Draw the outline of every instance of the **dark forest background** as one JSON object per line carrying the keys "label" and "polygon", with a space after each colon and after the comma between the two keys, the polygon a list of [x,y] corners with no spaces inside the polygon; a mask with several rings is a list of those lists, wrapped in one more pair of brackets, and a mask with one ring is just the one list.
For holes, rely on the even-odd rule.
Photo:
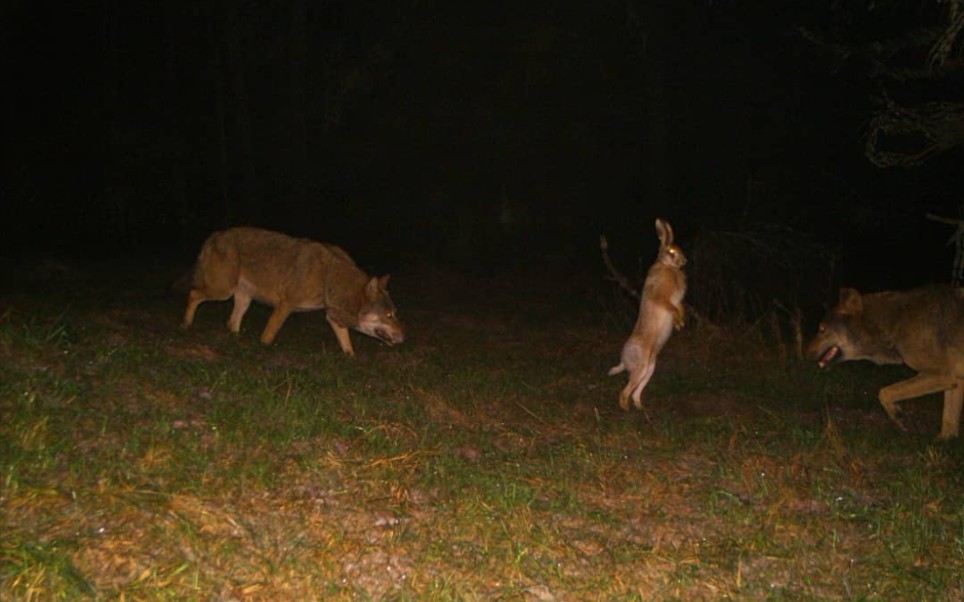
{"label": "dark forest background", "polygon": [[[342,244],[363,266],[378,273],[425,265],[487,273],[514,269],[602,272],[597,236],[606,232],[615,259],[628,266],[649,262],[656,248],[654,217],[669,218],[685,251],[708,262],[733,259],[751,279],[765,277],[767,269],[795,274],[813,271],[827,290],[838,281],[881,289],[949,279],[954,249],[946,244],[954,228],[925,218],[928,212],[959,219],[964,211],[964,153],[952,140],[920,160],[907,160],[922,143],[919,135],[892,140],[898,160],[884,167],[868,159],[867,136],[883,98],[911,108],[927,102],[961,102],[963,85],[960,35],[940,65],[928,61],[927,50],[952,19],[950,2],[750,2],[654,0],[459,3],[434,0],[311,2],[306,0],[181,2],[104,0],[84,3],[16,1],[3,3],[2,253],[8,257],[118,258],[189,264],[207,233],[233,224],[257,225]],[[894,68],[917,71],[918,77],[894,77]]]}

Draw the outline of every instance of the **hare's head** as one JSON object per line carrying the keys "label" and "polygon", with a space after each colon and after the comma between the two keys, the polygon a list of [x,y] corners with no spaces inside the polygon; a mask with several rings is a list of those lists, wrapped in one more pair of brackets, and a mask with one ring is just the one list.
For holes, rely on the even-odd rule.
{"label": "hare's head", "polygon": [[686,264],[687,260],[681,249],[674,244],[674,236],[672,227],[669,222],[657,217],[655,224],[660,242],[660,247],[657,260],[665,264],[680,268]]}

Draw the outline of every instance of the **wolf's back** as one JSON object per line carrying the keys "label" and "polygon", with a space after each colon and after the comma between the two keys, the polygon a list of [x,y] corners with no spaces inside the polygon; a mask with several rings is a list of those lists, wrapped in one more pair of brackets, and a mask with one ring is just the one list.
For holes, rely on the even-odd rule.
{"label": "wolf's back", "polygon": [[949,343],[956,343],[964,346],[964,287],[938,287],[939,301],[937,312],[937,322],[942,326],[942,330]]}
{"label": "wolf's back", "polygon": [[194,274],[194,289],[232,290],[243,280],[256,299],[275,305],[283,298],[297,307],[308,306],[321,308],[336,300],[345,301],[345,296],[356,297],[347,304],[353,306],[361,303],[367,277],[346,252],[335,245],[294,237],[268,230],[246,227],[236,227],[214,233],[206,240],[200,251]]}
{"label": "wolf's back", "polygon": [[941,342],[948,348],[948,355],[952,364],[952,370],[956,377],[964,379],[964,287],[954,287],[943,311],[946,315],[942,314],[941,322],[949,326],[941,331]]}
{"label": "wolf's back", "polygon": [[959,377],[964,379],[964,289],[943,285],[923,287],[907,293],[897,325],[896,337],[906,364],[918,370],[949,370]]}

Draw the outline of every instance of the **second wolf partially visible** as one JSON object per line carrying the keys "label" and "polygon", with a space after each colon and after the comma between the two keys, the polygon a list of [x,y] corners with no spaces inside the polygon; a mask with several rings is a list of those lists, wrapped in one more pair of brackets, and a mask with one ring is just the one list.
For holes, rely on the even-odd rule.
{"label": "second wolf partially visible", "polygon": [[260,338],[263,343],[270,344],[291,312],[323,309],[344,353],[354,356],[348,328],[382,340],[389,345],[404,342],[404,331],[395,314],[395,308],[386,288],[389,277],[368,277],[345,252],[337,246],[289,236],[268,230],[246,227],[237,227],[213,233],[203,244],[196,263],[182,326],[186,328],[192,324],[197,307],[204,301],[234,299],[234,307],[227,325],[233,333],[239,332],[241,321],[253,299],[275,308]]}
{"label": "second wolf partially visible", "polygon": [[649,270],[642,291],[638,318],[632,333],[622,348],[620,363],[609,370],[610,376],[629,370],[629,381],[620,394],[619,401],[621,409],[628,410],[628,400],[631,395],[636,408],[642,409],[641,394],[654,372],[657,357],[673,332],[674,327],[678,330],[684,325],[685,315],[682,303],[687,287],[686,278],[682,268],[687,262],[681,249],[674,244],[674,233],[669,223],[657,218],[655,225],[661,245],[656,260]]}
{"label": "second wolf partially visible", "polygon": [[941,438],[958,437],[964,394],[964,289],[950,286],[928,286],[906,291],[888,291],[862,295],[853,288],[841,288],[838,305],[829,312],[820,324],[817,333],[808,346],[806,353],[823,367],[833,362],[864,359],[879,364],[905,364],[919,373],[915,377],[882,388],[879,392],[879,400],[889,417],[901,427],[899,401],[943,391],[944,399]]}

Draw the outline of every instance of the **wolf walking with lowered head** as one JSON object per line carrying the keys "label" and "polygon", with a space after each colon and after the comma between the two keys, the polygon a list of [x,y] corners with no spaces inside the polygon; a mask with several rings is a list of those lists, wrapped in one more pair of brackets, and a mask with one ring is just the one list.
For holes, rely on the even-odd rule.
{"label": "wolf walking with lowered head", "polygon": [[687,287],[686,278],[682,268],[687,262],[681,249],[674,244],[674,234],[671,225],[663,219],[656,219],[655,226],[660,242],[657,258],[648,271],[642,291],[638,317],[632,333],[622,348],[620,363],[609,370],[608,374],[612,376],[625,371],[629,372],[628,382],[620,394],[619,405],[624,410],[629,410],[628,399],[632,397],[635,407],[642,410],[641,394],[654,373],[657,357],[669,339],[674,329],[678,330],[685,325],[685,313],[682,303]]}
{"label": "wolf walking with lowered head", "polygon": [[817,361],[821,368],[835,362],[865,359],[878,364],[905,364],[919,373],[915,377],[879,389],[879,400],[890,419],[902,428],[899,401],[939,392],[945,393],[940,438],[958,437],[964,396],[964,288],[946,285],[923,287],[906,291],[887,291],[863,295],[853,288],[841,288],[837,306],[828,312],[807,348],[808,357]]}
{"label": "wolf walking with lowered head", "polygon": [[262,343],[270,344],[291,312],[323,309],[344,353],[354,355],[349,333],[350,328],[393,345],[404,341],[404,330],[397,318],[394,305],[386,289],[390,276],[370,277],[358,267],[345,251],[334,245],[296,238],[268,230],[246,227],[238,227],[212,233],[203,245],[196,262],[182,327],[191,327],[198,306],[205,301],[235,299],[228,325],[231,332],[238,333],[242,319],[252,300],[271,305],[274,309],[261,336]]}

